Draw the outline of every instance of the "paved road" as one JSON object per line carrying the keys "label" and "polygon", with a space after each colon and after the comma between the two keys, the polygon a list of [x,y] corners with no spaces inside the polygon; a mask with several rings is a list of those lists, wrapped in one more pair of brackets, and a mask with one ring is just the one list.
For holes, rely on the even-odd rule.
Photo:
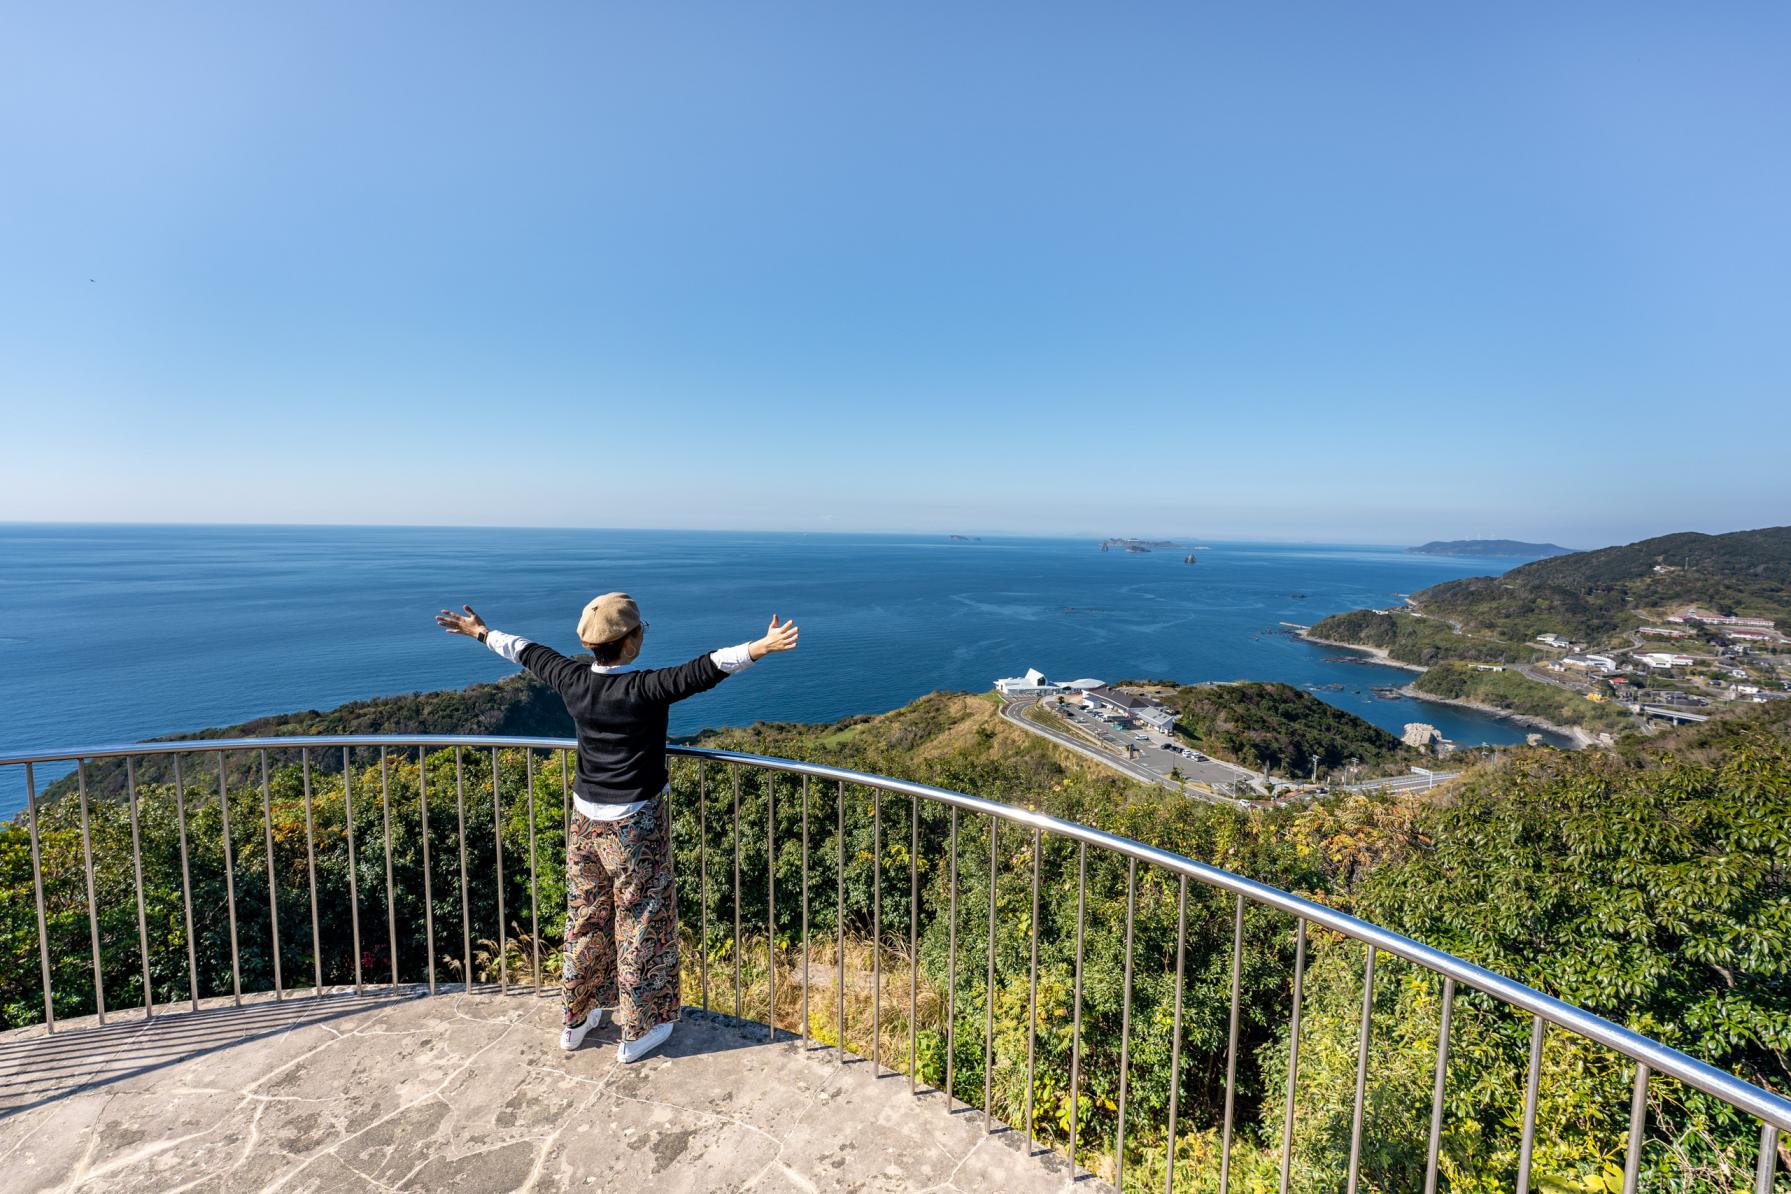
{"label": "paved road", "polygon": [[[1161,745],[1170,739],[1153,732],[1120,730],[1078,709],[1067,720],[1082,736],[1056,726],[1056,716],[1042,723],[1026,716],[1026,710],[1037,701],[1029,697],[1005,701],[1001,713],[1006,720],[1101,762],[1130,777],[1181,792],[1182,780],[1169,777],[1173,768],[1187,781],[1225,788],[1238,781],[1247,783],[1257,778],[1257,773],[1217,760],[1195,761]],[[1137,754],[1128,760],[1124,755],[1127,744],[1137,748]],[[1089,737],[1103,744],[1101,749],[1089,745]],[[1206,794],[1189,788],[1189,794],[1205,798]]]}
{"label": "paved road", "polygon": [[1424,790],[1460,776],[1461,771],[1435,771],[1428,775],[1410,774],[1373,780],[1346,786],[1351,791],[1383,790],[1401,792]]}

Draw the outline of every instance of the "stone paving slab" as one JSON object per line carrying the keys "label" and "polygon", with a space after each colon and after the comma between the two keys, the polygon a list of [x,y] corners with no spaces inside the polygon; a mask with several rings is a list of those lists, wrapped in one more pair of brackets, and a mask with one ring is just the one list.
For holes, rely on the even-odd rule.
{"label": "stone paving slab", "polygon": [[1063,1158],[1040,1149],[1026,1156],[1020,1135],[961,1107],[949,1113],[937,1091],[910,1096],[905,1076],[874,1077],[867,1063],[791,1040],[767,1041],[765,1028],[689,1009],[667,1047],[633,1067],[615,1061],[613,1028],[595,1031],[576,1054],[558,1049],[558,1003],[530,993],[392,991],[331,990],[322,998],[220,1000],[146,1021],[140,1012],[61,1025],[53,1036],[34,1028],[0,1034],[0,1191],[284,1191],[549,1191],[708,1192],[1109,1191],[1087,1175],[1072,1184]]}

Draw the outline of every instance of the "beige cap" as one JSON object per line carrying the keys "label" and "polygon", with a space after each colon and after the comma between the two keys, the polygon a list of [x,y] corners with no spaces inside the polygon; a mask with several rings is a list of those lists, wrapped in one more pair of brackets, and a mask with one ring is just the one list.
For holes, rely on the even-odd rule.
{"label": "beige cap", "polygon": [[587,645],[598,645],[622,638],[640,626],[641,620],[636,602],[627,593],[613,592],[597,596],[585,606],[577,625],[577,634],[580,641]]}

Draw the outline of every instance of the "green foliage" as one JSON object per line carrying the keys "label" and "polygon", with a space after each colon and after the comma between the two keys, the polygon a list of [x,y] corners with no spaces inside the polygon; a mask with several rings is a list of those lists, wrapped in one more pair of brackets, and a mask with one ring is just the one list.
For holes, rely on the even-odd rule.
{"label": "green foliage", "polygon": [[1285,774],[1307,775],[1315,762],[1324,770],[1340,767],[1353,757],[1366,766],[1403,759],[1411,755],[1399,740],[1378,727],[1307,692],[1282,683],[1245,682],[1233,684],[1180,686],[1158,698],[1179,713],[1177,730],[1216,757]]}
{"label": "green foliage", "polygon": [[1538,633],[1555,632],[1588,643],[1626,643],[1624,632],[1643,623],[1638,611],[1694,604],[1720,612],[1791,620],[1791,526],[1711,536],[1690,532],[1659,537],[1624,546],[1549,558],[1522,565],[1497,578],[1482,577],[1447,582],[1415,594],[1414,601],[1429,614],[1458,620],[1466,630],[1522,644]]}
{"label": "green foliage", "polygon": [[1535,680],[1515,670],[1485,671],[1457,661],[1435,665],[1413,681],[1411,686],[1419,692],[1446,699],[1471,701],[1517,714],[1538,717],[1557,724],[1583,726],[1591,729],[1620,730],[1633,726],[1633,719],[1620,707],[1610,702],[1592,702],[1577,692]]}
{"label": "green foliage", "polygon": [[[1671,756],[1638,742],[1613,755],[1520,752],[1434,794],[1344,796],[1303,809],[1242,813],[1133,784],[1000,720],[986,699],[937,693],[895,713],[825,726],[762,725],[704,736],[704,744],[829,763],[1028,805],[1332,903],[1568,1000],[1777,1090],[1791,1089],[1791,765],[1786,714],[1771,706],[1665,737]],[[1170,1091],[1177,1092],[1177,1188],[1215,1190],[1228,1053],[1234,898],[1154,869],[1008,825],[992,843],[986,819],[951,811],[893,796],[755,771],[733,771],[674,759],[671,798],[681,920],[694,954],[693,996],[731,1012],[737,960],[746,1011],[767,1007],[766,937],[785,959],[837,940],[880,940],[878,957],[918,959],[917,1055],[924,1080],[942,1083],[948,1055],[955,1095],[1018,1125],[1030,1100],[1037,1135],[1066,1147],[1075,1050],[1078,1160],[1110,1175],[1125,1041],[1127,1189],[1163,1187]],[[456,981],[471,938],[475,978],[531,971],[538,940],[545,972],[555,966],[563,901],[563,762],[552,752],[501,751],[496,813],[489,750],[350,759],[354,838],[351,866],[339,752],[313,752],[310,780],[292,764],[228,787],[230,866],[216,772],[193,760],[182,788],[147,780],[136,791],[150,985],[158,1005],[189,998],[181,831],[191,892],[193,983],[201,997],[231,992],[229,874],[243,990],[273,985],[270,895],[277,900],[282,983],[290,989],[354,981],[353,910],[358,911],[363,982],[390,981],[385,856],[390,842],[399,978]],[[1363,1190],[1420,1189],[1442,992],[1434,977],[1384,955],[1377,960],[1362,1168]],[[1308,941],[1291,1181],[1298,1191],[1338,1190],[1347,1162],[1362,1000],[1363,947],[1314,930]],[[1530,1022],[1466,987],[1455,1002],[1442,1157],[1445,1188],[1469,1192],[1512,1186]],[[1266,1194],[1278,1186],[1295,926],[1252,905],[1244,916],[1231,1189]],[[1627,1125],[1628,1062],[1554,1029],[1544,1051],[1535,1172],[1546,1191],[1608,1189]],[[1707,1097],[1660,1079],[1652,1083],[1645,1188],[1746,1189],[1757,1128]],[[50,958],[59,1017],[91,1011],[93,979],[79,799],[45,799],[38,818]],[[128,801],[88,801],[101,967],[109,1006],[141,1003],[143,981]],[[0,1025],[39,1021],[42,992],[28,834],[19,824],[0,831]],[[1280,726],[1303,724],[1267,686],[1253,686]],[[1173,1072],[1181,914],[1181,1071]],[[1031,982],[1035,867],[1038,878],[1037,994]],[[1081,940],[1080,1033],[1075,1032],[1078,927]],[[1252,702],[1213,709],[1244,724]],[[855,1022],[847,1045],[869,1051]],[[319,932],[310,932],[313,871]]]}
{"label": "green foliage", "polygon": [[1494,663],[1526,662],[1535,658],[1538,652],[1521,644],[1456,633],[1447,622],[1406,612],[1388,613],[1371,610],[1360,610],[1329,616],[1312,627],[1308,634],[1317,639],[1385,650],[1391,660],[1427,667],[1449,659]]}
{"label": "green foliage", "polygon": [[[1352,893],[1359,914],[1592,1011],[1771,1089],[1791,1089],[1791,752],[1784,739],[1758,730],[1720,763],[1685,763],[1668,756],[1641,768],[1595,755],[1538,755],[1480,773],[1452,800],[1429,811],[1419,825],[1418,849],[1368,872]],[[1520,1105],[1529,1023],[1481,996],[1465,993],[1456,1028],[1450,1116],[1452,1165],[1497,1183],[1516,1167],[1511,1112]],[[1568,1032],[1551,1032],[1545,1059],[1536,1172],[1570,1187],[1605,1171],[1626,1123],[1630,1067]],[[1687,1167],[1722,1189],[1743,1185],[1752,1160],[1751,1127],[1709,1098],[1662,1081],[1651,1088],[1661,1139],[1645,1156],[1664,1184]],[[1401,1040],[1376,1052],[1377,1063],[1413,1069],[1434,1052],[1434,984],[1417,983],[1390,995]]]}

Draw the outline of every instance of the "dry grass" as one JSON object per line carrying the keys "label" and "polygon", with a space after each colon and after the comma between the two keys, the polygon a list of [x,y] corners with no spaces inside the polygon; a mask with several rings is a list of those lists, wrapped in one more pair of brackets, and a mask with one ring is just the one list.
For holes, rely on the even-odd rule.
{"label": "dry grass", "polygon": [[[886,941],[879,958],[868,939],[847,938],[842,956],[836,940],[813,941],[805,965],[802,949],[779,949],[775,961],[775,1022],[778,1029],[831,1046],[840,1045],[843,1033],[845,1050],[905,1072],[909,1069],[911,1025],[916,1039],[917,1078],[929,1082],[942,1081],[943,1073],[931,1074],[918,1046],[920,1036],[944,1033],[945,993],[919,974],[906,948]],[[741,942],[738,988],[731,941],[706,961],[709,1009],[765,1023],[771,1022],[769,969],[766,943],[763,937]],[[683,961],[685,1003],[704,1007],[704,964],[686,940]],[[911,981],[914,1015],[910,1020]]]}

